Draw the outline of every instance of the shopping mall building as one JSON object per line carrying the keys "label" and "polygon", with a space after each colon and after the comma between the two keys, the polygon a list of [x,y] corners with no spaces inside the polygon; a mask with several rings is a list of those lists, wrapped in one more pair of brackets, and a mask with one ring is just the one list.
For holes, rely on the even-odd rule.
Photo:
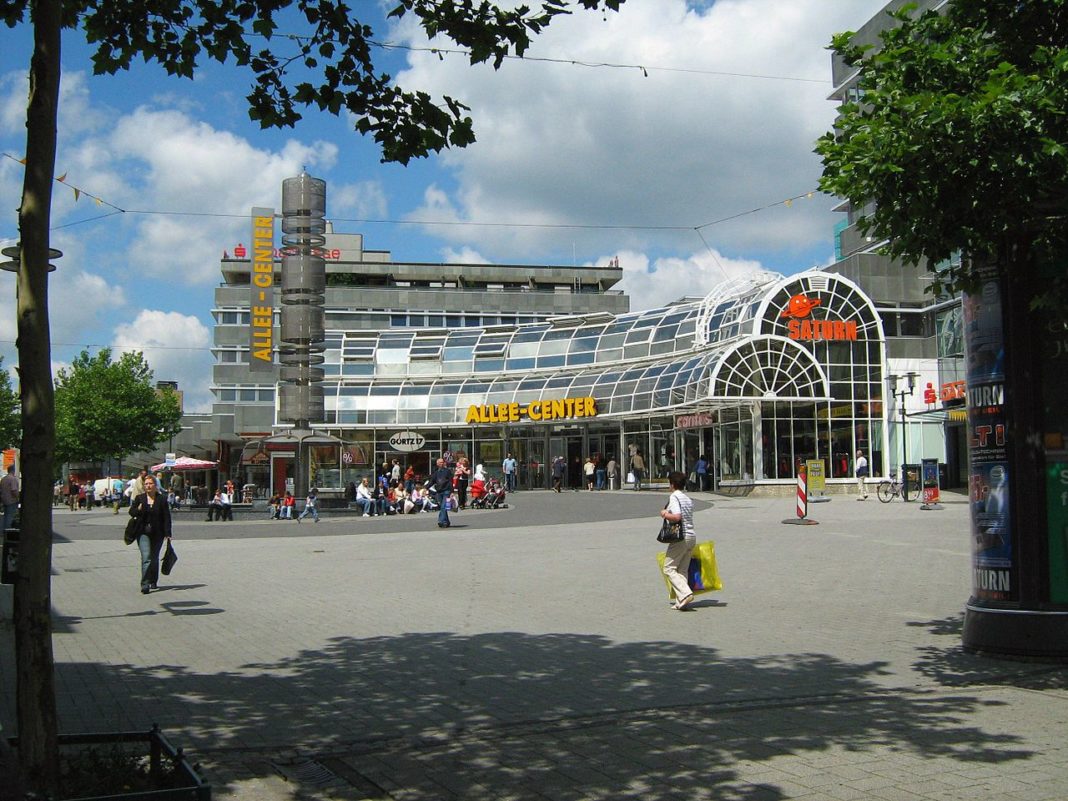
{"label": "shopping mall building", "polygon": [[[920,329],[932,328],[939,310],[921,298],[913,309],[894,285],[886,288],[895,299],[876,304],[860,285],[911,278],[876,276],[885,260],[854,253],[833,268],[787,276],[761,272],[715,287],[708,295],[638,312],[629,312],[629,298],[613,288],[623,276],[617,263],[601,267],[398,263],[385,251],[365,251],[361,235],[328,233],[325,306],[324,419],[312,423],[320,435],[307,443],[311,483],[333,494],[393,458],[425,475],[437,455],[462,455],[498,474],[508,452],[518,460],[520,488],[547,488],[553,457],[566,457],[569,483],[578,485],[585,457],[624,462],[639,449],[653,480],[677,469],[689,474],[702,454],[709,461],[712,487],[722,491],[793,492],[799,465],[815,458],[823,462],[829,493],[851,486],[855,453],[864,452],[878,477],[899,465],[895,422],[909,432],[909,463],[931,455],[945,461],[944,419],[924,420],[934,409],[924,399],[924,385],[938,380],[931,335],[911,336],[900,320],[929,316]],[[296,473],[297,443],[286,439],[278,414],[278,373],[250,371],[250,256],[241,245],[226,251],[215,299],[213,413],[191,417],[173,449],[220,460],[220,478],[257,486],[257,495],[285,489]],[[915,373],[915,394],[897,398],[887,376]],[[907,419],[895,417],[900,402],[913,404]]]}

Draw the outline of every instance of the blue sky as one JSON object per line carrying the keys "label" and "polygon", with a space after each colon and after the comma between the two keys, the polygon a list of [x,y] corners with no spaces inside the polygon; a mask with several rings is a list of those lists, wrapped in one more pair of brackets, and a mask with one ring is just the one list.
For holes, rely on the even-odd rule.
{"label": "blue sky", "polygon": [[[602,264],[618,256],[634,310],[655,306],[685,295],[705,294],[725,279],[760,267],[790,274],[833,259],[833,201],[823,196],[781,202],[814,189],[820,171],[812,144],[833,122],[828,45],[834,32],[857,28],[881,8],[884,0],[729,0],[697,5],[679,0],[630,0],[618,14],[579,14],[560,21],[534,43],[525,61],[507,60],[501,70],[469,66],[461,56],[431,54],[420,31],[409,21],[387,23],[374,0],[352,4],[379,40],[413,48],[375,50],[379,65],[407,88],[454,96],[471,107],[478,143],[404,166],[381,164],[374,142],[355,133],[351,120],[309,110],[296,128],[263,131],[247,117],[248,74],[228,65],[209,64],[191,81],[169,77],[150,64],[110,77],[92,77],[89,49],[76,31],[65,31],[59,148],[53,212],[53,245],[65,252],[49,284],[54,364],[62,368],[83,348],[141,349],[160,379],[180,381],[189,411],[209,408],[212,289],[219,282],[219,256],[247,238],[249,208],[279,205],[281,181],[303,169],[328,182],[328,214],[339,232],[364,233],[366,248],[391,251],[397,260],[531,264]],[[0,27],[0,152],[19,158],[25,153],[25,110],[31,29]],[[0,244],[16,242],[22,165],[0,156]],[[15,365],[14,278],[0,276],[0,352],[8,369]],[[103,199],[103,206],[83,195],[76,201],[71,186]],[[720,223],[714,222],[753,209],[765,210]]]}

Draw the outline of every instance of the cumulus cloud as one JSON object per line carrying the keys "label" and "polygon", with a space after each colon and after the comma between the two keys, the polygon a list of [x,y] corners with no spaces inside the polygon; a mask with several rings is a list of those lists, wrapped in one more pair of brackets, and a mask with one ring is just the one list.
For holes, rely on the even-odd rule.
{"label": "cumulus cloud", "polygon": [[[462,58],[415,51],[398,82],[459,98],[472,107],[479,143],[467,149],[449,152],[441,159],[455,174],[456,185],[446,198],[429,197],[414,218],[430,219],[451,208],[461,219],[618,226],[609,232],[541,229],[433,229],[435,235],[470,244],[499,259],[505,252],[556,245],[561,250],[576,242],[584,249],[652,244],[662,252],[678,248],[677,235],[649,230],[651,226],[693,227],[814,189],[820,168],[812,151],[814,140],[831,125],[835,107],[825,99],[830,90],[828,43],[832,32],[859,26],[883,5],[882,0],[827,3],[823,0],[733,0],[697,8],[681,0],[624,4],[619,14],[574,14],[537,38],[528,55],[567,63],[507,61],[500,71],[466,66]],[[830,241],[833,222],[828,199],[791,206],[789,215],[749,215],[712,230],[713,246],[731,253],[803,248]],[[403,22],[394,34],[417,46],[426,44],[412,24]],[[646,69],[580,68],[575,63],[641,64]],[[814,80],[777,80],[746,76],[781,76]]]}
{"label": "cumulus cloud", "polygon": [[631,309],[635,311],[664,306],[685,297],[695,297],[707,295],[719,284],[762,271],[764,267],[757,261],[732,259],[714,251],[693,254],[687,258],[668,257],[651,260],[646,254],[629,251],[615,253],[624,276],[615,288],[623,290],[631,298]]}
{"label": "cumulus cloud", "polygon": [[466,247],[457,249],[451,248],[446,248],[443,252],[442,257],[443,263],[456,264],[490,264],[491,262],[476,250]]}
{"label": "cumulus cloud", "polygon": [[338,148],[329,142],[318,142],[308,145],[289,140],[278,152],[256,147],[246,139],[193,119],[180,111],[142,107],[118,120],[110,140],[112,149],[141,164],[145,210],[170,210],[180,214],[143,215],[130,255],[152,254],[143,262],[148,273],[191,284],[217,282],[221,248],[248,240],[249,218],[228,216],[259,206],[279,208],[281,180],[299,174],[304,167],[328,169],[336,162]]}
{"label": "cumulus cloud", "polygon": [[113,332],[116,352],[142,351],[157,381],[177,381],[184,396],[185,412],[192,412],[210,410],[212,398],[209,388],[212,359],[209,348],[210,330],[195,317],[173,312],[146,309],[141,311],[133,321],[117,326]]}
{"label": "cumulus cloud", "polygon": [[388,203],[385,189],[380,181],[363,181],[354,183],[329,184],[327,192],[328,217],[343,217],[365,219],[381,219],[388,216]]}

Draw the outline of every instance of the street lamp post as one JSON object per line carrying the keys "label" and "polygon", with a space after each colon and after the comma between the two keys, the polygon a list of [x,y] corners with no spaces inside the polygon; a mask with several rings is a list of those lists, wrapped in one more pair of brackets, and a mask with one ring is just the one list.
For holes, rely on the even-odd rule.
{"label": "street lamp post", "polygon": [[[907,455],[907,428],[905,402],[905,398],[913,395],[916,384],[916,380],[920,375],[915,372],[909,372],[901,376],[894,374],[889,374],[886,378],[891,395],[897,399],[901,420],[900,429],[902,441],[902,448],[903,456],[901,465],[902,497],[905,502],[909,500],[908,492]],[[905,384],[900,391],[897,388],[899,380],[904,380]]]}

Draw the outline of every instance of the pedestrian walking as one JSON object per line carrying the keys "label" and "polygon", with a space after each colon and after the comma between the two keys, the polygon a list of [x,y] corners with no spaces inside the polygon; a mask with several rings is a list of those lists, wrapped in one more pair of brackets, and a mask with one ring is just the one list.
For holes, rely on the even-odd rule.
{"label": "pedestrian walking", "polygon": [[630,459],[630,469],[633,476],[633,488],[636,492],[640,490],[645,470],[645,464],[641,449],[637,449]]}
{"label": "pedestrian walking", "polygon": [[705,454],[700,454],[695,465],[695,474],[699,491],[707,491],[708,487],[708,471],[709,463]]}
{"label": "pedestrian walking", "polygon": [[552,489],[558,493],[561,492],[563,480],[566,470],[566,463],[563,456],[556,456],[551,467],[552,481]]}
{"label": "pedestrian walking", "polygon": [[315,523],[319,523],[317,488],[311,488],[307,497],[304,509],[298,517],[298,523],[302,521],[304,517],[311,515]]}
{"label": "pedestrian walking", "polygon": [[666,549],[663,572],[673,587],[676,599],[674,608],[680,611],[688,607],[693,599],[693,593],[689,586],[687,575],[693,549],[696,545],[696,536],[693,523],[693,502],[685,493],[686,475],[680,471],[674,471],[668,474],[669,485],[672,491],[667,506],[660,512],[660,516],[667,521],[681,524],[684,537],[681,541],[669,543]]}
{"label": "pedestrian walking", "polygon": [[439,506],[437,524],[439,528],[446,528],[451,526],[448,510],[450,495],[452,490],[453,472],[447,465],[443,458],[438,458],[436,463],[437,467],[430,480]]}
{"label": "pedestrian walking", "polygon": [[866,485],[866,478],[869,472],[868,462],[861,449],[856,450],[855,470],[855,474],[857,482],[858,496],[857,500],[866,500],[868,496]]}
{"label": "pedestrian walking", "polygon": [[[461,510],[467,507],[467,493],[471,475],[469,462],[466,458],[462,458],[457,462],[454,472],[454,488],[457,494],[458,506]],[[477,465],[480,470],[482,465]]]}
{"label": "pedestrian walking", "polygon": [[155,478],[147,475],[143,480],[145,492],[133,499],[130,509],[130,516],[137,520],[135,532],[141,557],[141,576],[140,585],[142,594],[148,594],[151,589],[156,589],[159,575],[159,553],[165,541],[169,543],[172,535],[170,510],[165,496],[158,491]]}
{"label": "pedestrian walking", "polygon": [[506,490],[510,493],[515,492],[516,488],[516,477],[518,465],[510,451],[502,463],[502,469],[505,481]]}
{"label": "pedestrian walking", "polygon": [[5,531],[12,526],[18,509],[20,493],[19,482],[15,472],[15,465],[13,464],[8,467],[6,475],[0,481],[0,504],[2,504],[3,513],[1,533]]}
{"label": "pedestrian walking", "polygon": [[596,466],[595,465],[592,457],[587,457],[583,465],[583,474],[587,491],[593,491],[594,487]]}

